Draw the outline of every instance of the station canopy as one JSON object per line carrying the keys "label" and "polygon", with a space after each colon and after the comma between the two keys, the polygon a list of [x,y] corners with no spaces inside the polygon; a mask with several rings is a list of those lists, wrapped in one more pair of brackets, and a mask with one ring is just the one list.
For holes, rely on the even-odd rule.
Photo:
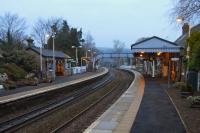
{"label": "station canopy", "polygon": [[148,38],[146,39],[131,45],[131,49],[133,53],[145,52],[146,53],[154,53],[158,52],[167,53],[180,53],[180,52],[182,48],[183,47],[179,46],[176,44],[167,40],[154,36],[150,38]]}

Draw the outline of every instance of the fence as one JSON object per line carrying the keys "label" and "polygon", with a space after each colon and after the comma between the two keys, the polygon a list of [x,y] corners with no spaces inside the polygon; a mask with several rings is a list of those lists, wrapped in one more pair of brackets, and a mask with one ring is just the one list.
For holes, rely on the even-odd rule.
{"label": "fence", "polygon": [[200,91],[200,72],[189,71],[188,75],[188,79],[187,80],[189,81],[187,81],[192,87],[195,91]]}
{"label": "fence", "polygon": [[81,66],[83,67],[72,67],[72,73],[74,74],[78,74],[86,72],[86,66]]}

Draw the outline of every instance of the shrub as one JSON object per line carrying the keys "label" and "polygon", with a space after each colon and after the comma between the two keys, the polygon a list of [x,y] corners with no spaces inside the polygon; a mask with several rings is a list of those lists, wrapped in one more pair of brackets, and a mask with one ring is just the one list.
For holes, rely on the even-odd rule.
{"label": "shrub", "polygon": [[186,83],[182,82],[176,82],[173,86],[174,88],[181,89],[186,87]]}
{"label": "shrub", "polygon": [[183,82],[176,82],[173,87],[179,89],[183,92],[193,92],[193,90],[192,86]]}
{"label": "shrub", "polygon": [[188,102],[189,100],[191,104],[196,104],[200,105],[200,96],[190,96],[187,98]]}
{"label": "shrub", "polygon": [[18,87],[27,86],[33,86],[34,84],[34,86],[38,84],[38,81],[34,79],[22,79],[24,80],[20,80],[16,82],[16,83]]}
{"label": "shrub", "polygon": [[192,92],[193,92],[193,89],[191,85],[189,84],[186,85],[187,90],[185,91]]}
{"label": "shrub", "polygon": [[12,80],[8,80],[4,83],[3,84],[6,90],[7,89],[15,89],[16,87],[16,86],[15,82],[11,81]]}
{"label": "shrub", "polygon": [[15,50],[6,54],[4,54],[4,62],[7,63],[13,63],[20,67],[21,68],[28,72],[33,72],[39,68],[39,64],[35,61],[35,56],[31,54],[24,50]]}
{"label": "shrub", "polygon": [[8,63],[10,64],[5,64],[1,67],[3,68],[0,68],[0,73],[6,73],[8,75],[9,79],[11,79],[15,81],[20,80],[18,79],[23,79],[25,77],[26,73],[23,69],[12,63]]}

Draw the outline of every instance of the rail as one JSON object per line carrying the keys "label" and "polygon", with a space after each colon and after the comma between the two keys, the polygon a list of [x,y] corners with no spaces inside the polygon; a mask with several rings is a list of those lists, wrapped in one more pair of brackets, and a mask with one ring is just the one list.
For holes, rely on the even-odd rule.
{"label": "rail", "polygon": [[0,132],[14,131],[24,126],[29,123],[34,121],[44,116],[49,113],[51,113],[59,109],[63,106],[67,104],[73,103],[74,102],[78,99],[82,97],[90,94],[101,88],[107,84],[112,81],[113,77],[113,76],[109,74],[106,78],[101,81],[98,81],[96,85],[92,86],[91,85],[87,86],[86,87],[85,89],[81,89],[81,90],[74,93],[66,97],[61,100],[51,103],[43,107],[36,109],[24,114],[6,121],[0,123]]}

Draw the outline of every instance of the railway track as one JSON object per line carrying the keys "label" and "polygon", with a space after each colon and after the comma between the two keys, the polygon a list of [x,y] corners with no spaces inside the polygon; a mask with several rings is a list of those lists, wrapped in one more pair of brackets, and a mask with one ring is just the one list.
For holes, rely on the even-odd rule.
{"label": "railway track", "polygon": [[36,109],[24,114],[8,120],[0,123],[0,132],[13,132],[27,125],[28,124],[33,123],[34,121],[46,116],[47,115],[55,111],[60,109],[63,106],[67,104],[71,104],[75,102],[76,100],[81,98],[94,92],[101,88],[107,84],[112,81],[113,78],[111,74],[109,74],[105,79],[98,81],[97,82],[95,85],[89,85],[85,87],[79,91],[77,91],[70,95],[58,101],[53,102],[43,107]]}
{"label": "railway track", "polygon": [[107,96],[115,90],[113,89],[111,90],[101,97],[94,103],[89,106],[85,109],[83,110],[68,121],[63,124],[57,128],[52,131],[51,133],[59,133],[60,132],[66,127],[81,116],[82,115],[95,106],[100,102]]}
{"label": "railway track", "polygon": [[[104,100],[109,96],[110,96],[111,93],[118,94],[118,96],[122,94],[127,88],[130,84],[131,83],[130,81],[132,75],[127,74],[125,77],[123,73],[123,77],[120,77],[122,82],[115,82],[115,85],[110,88],[110,89],[107,93],[100,97],[99,98],[99,99],[86,108],[81,111],[76,115],[69,120],[64,123],[52,131],[50,132],[52,133],[69,132],[71,132],[65,128],[69,128],[71,124],[75,121],[79,121],[77,120],[82,116],[83,116],[88,112],[94,108],[96,107],[94,106],[98,106],[98,104]],[[78,131],[71,131],[74,132],[80,132]],[[120,89],[115,89],[117,88],[122,88]],[[76,122],[80,124],[82,123],[78,122]],[[115,97],[116,99],[118,98],[116,97]],[[127,80],[128,78],[129,80]],[[112,99],[111,97],[110,99]],[[125,82],[126,81],[128,82]]]}
{"label": "railway track", "polygon": [[[87,85],[82,89],[71,94],[66,97],[53,102],[40,108],[38,108],[29,112],[4,122],[0,123],[0,132],[30,132],[50,132],[54,133],[61,132],[70,132],[67,128],[73,129],[71,127],[74,123],[81,124],[79,119],[83,118],[81,117],[86,117],[84,120],[88,119],[87,115],[92,113],[89,112],[96,110],[98,110],[101,112],[94,113],[94,115],[93,119],[96,119],[95,115],[97,115],[101,114],[103,110],[106,110],[106,107],[101,107],[102,102],[103,103],[110,104],[110,105],[127,89],[132,81],[133,77],[130,73],[117,70],[114,70],[105,77],[102,79],[90,85]],[[37,131],[35,131],[35,128],[31,129],[31,126],[40,124],[38,125],[42,125],[44,126],[40,120],[44,120],[48,122],[53,122],[50,124],[54,124],[56,123],[51,121],[48,117],[52,117],[52,115],[58,114],[64,109],[69,107],[70,108],[81,101],[83,102],[85,98],[90,97],[94,97],[95,93],[99,93],[99,91],[103,91],[105,90],[107,89],[106,93],[103,93],[103,95],[99,95],[97,100],[88,100],[90,101],[94,101],[83,108],[78,109],[78,112],[74,113],[73,113],[67,118],[64,117],[66,121],[63,121],[58,118],[60,122],[60,124],[48,127],[46,127],[50,129],[37,129]],[[90,124],[93,120],[92,120],[88,122],[83,121],[83,122]],[[54,117],[57,119],[58,116]],[[27,127],[29,128],[27,131]],[[83,129],[86,127],[82,127]],[[90,125],[85,125],[88,126]]]}

